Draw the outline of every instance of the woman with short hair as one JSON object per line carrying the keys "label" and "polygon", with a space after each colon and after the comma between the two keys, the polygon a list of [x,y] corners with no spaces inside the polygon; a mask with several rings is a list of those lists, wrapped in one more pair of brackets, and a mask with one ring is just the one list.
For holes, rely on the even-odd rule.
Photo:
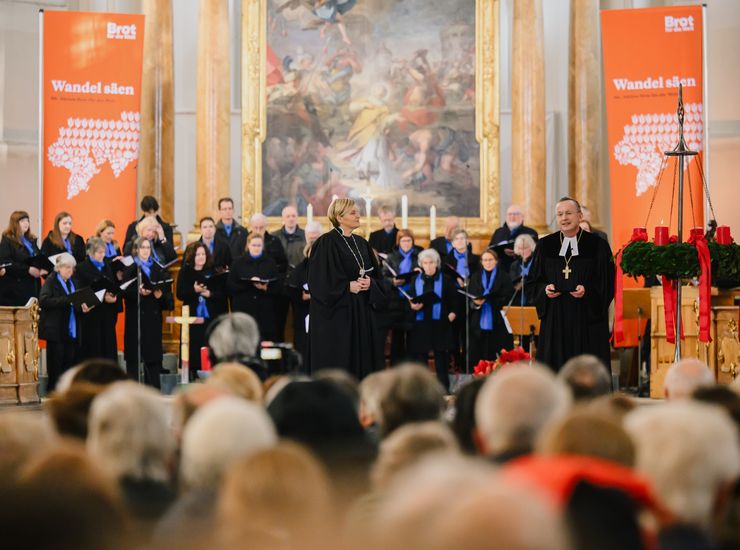
{"label": "woman with short hair", "polygon": [[102,302],[83,318],[83,329],[85,336],[81,349],[81,359],[104,358],[117,362],[118,357],[117,346],[116,326],[118,315],[123,309],[117,290],[118,284],[110,265],[106,260],[106,243],[98,237],[92,237],[87,244],[87,258],[77,266],[76,276],[82,287],[91,287],[95,292],[105,289]]}
{"label": "woman with short hair", "polygon": [[45,270],[29,266],[27,261],[40,253],[37,243],[37,239],[30,229],[30,221],[28,213],[24,211],[15,211],[11,213],[8,225],[3,233],[0,242],[0,265],[9,264],[4,268],[5,272],[0,278],[0,305],[7,306],[23,306],[32,298],[38,298],[42,277],[48,274]]}
{"label": "woman with short hair", "polygon": [[[533,306],[534,288],[529,288],[531,281],[529,278],[529,272],[532,264],[532,260],[536,247],[536,243],[532,236],[528,234],[522,234],[517,237],[514,242],[514,254],[518,257],[511,266],[509,275],[514,287],[516,294],[512,302],[513,306]],[[524,290],[524,295],[522,298],[522,287]]]}
{"label": "woman with short hair", "polygon": [[166,266],[177,258],[177,253],[169,241],[164,236],[164,230],[155,217],[145,216],[142,220],[137,223],[136,228],[137,237],[128,242],[124,247],[124,254],[129,254],[134,255],[133,248],[134,242],[139,238],[144,238],[150,242],[151,256],[154,261],[161,266]]}
{"label": "woman with short hair", "polygon": [[72,255],[78,264],[85,260],[85,248],[84,239],[72,231],[72,217],[70,213],[62,211],[55,216],[52,229],[42,243],[41,249],[41,253],[47,256],[52,256],[66,252]]}

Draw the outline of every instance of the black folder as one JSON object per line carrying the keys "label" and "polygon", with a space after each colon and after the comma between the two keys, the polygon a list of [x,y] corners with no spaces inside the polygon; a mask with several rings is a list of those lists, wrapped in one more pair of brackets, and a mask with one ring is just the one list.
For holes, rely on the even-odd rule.
{"label": "black folder", "polygon": [[496,244],[489,246],[488,248],[495,251],[498,257],[501,258],[506,255],[506,250],[510,250],[513,251],[514,245],[514,240],[510,240],[506,241],[502,241]]}
{"label": "black folder", "polygon": [[75,309],[80,310],[83,304],[84,304],[91,308],[100,304],[101,303],[95,294],[91,287],[85,287],[67,295]]}
{"label": "black folder", "polygon": [[152,291],[169,289],[174,279],[167,279],[159,281],[150,281],[145,277],[142,283],[142,288]]}
{"label": "black folder", "polygon": [[111,262],[111,267],[114,272],[125,271],[129,267],[134,264],[132,256],[126,256],[115,260]]}
{"label": "black folder", "polygon": [[459,278],[464,280],[468,278],[470,278],[461,274],[451,265],[447,263],[445,263],[442,267],[444,272],[449,275],[456,279]]}
{"label": "black folder", "polygon": [[441,298],[436,294],[432,291],[426,292],[418,296],[412,297],[411,300],[413,303],[427,305],[432,305],[441,302]]}
{"label": "black folder", "polygon": [[92,290],[96,292],[102,290],[104,290],[112,294],[116,294],[120,293],[121,289],[119,284],[105,277],[100,277],[100,278],[92,282],[91,285]]}
{"label": "black folder", "polygon": [[276,281],[277,277],[266,279],[261,278],[255,279],[248,277],[242,277],[240,280],[245,283],[257,284],[258,283],[265,284]]}
{"label": "black folder", "polygon": [[29,267],[33,267],[37,268],[41,270],[45,270],[50,273],[54,271],[55,266],[46,255],[39,254],[34,256],[33,256],[26,259],[25,262]]}

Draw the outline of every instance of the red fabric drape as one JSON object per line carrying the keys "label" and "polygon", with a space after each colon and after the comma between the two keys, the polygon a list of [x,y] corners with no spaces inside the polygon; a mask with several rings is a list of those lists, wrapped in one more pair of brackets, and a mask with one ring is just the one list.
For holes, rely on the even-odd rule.
{"label": "red fabric drape", "polygon": [[[623,299],[624,275],[621,266],[622,255],[624,247],[618,253],[616,259],[615,292],[615,319],[613,332],[614,342],[615,346],[624,340],[623,305]],[[646,228],[634,228],[630,241],[627,246],[633,242],[638,241],[648,241],[648,237]]]}
{"label": "red fabric drape", "polygon": [[703,343],[707,343],[711,342],[710,330],[711,318],[711,262],[708,244],[704,236],[692,235],[688,242],[696,247],[698,255],[701,272],[699,282],[699,341]]}

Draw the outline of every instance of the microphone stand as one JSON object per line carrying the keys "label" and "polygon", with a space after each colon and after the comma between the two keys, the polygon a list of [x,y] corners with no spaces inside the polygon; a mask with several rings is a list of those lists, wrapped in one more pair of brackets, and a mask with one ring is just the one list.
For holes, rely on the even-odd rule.
{"label": "microphone stand", "polygon": [[137,267],[137,362],[138,380],[140,384],[144,384],[144,371],[141,359],[141,296],[142,278],[141,267],[138,262],[135,262]]}
{"label": "microphone stand", "polygon": [[[470,373],[470,359],[469,361],[470,353],[469,345],[470,335],[470,300],[466,298],[465,303],[465,371],[468,376]],[[464,278],[465,292],[469,292],[470,269],[468,265],[466,277]]]}

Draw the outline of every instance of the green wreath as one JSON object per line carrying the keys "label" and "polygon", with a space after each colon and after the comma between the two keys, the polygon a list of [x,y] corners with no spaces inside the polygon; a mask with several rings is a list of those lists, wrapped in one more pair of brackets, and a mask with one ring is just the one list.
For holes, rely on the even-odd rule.
{"label": "green wreath", "polygon": [[729,287],[740,285],[740,246],[735,243],[727,245],[721,245],[714,241],[709,241],[709,247],[712,269],[712,277],[713,281],[717,281],[718,286]]}
{"label": "green wreath", "polygon": [[696,248],[692,245],[685,243],[676,243],[658,246],[651,242],[635,241],[623,248],[621,266],[624,273],[633,277],[641,276],[648,277],[659,275],[665,276],[671,279],[689,279],[700,275],[700,267]]}

